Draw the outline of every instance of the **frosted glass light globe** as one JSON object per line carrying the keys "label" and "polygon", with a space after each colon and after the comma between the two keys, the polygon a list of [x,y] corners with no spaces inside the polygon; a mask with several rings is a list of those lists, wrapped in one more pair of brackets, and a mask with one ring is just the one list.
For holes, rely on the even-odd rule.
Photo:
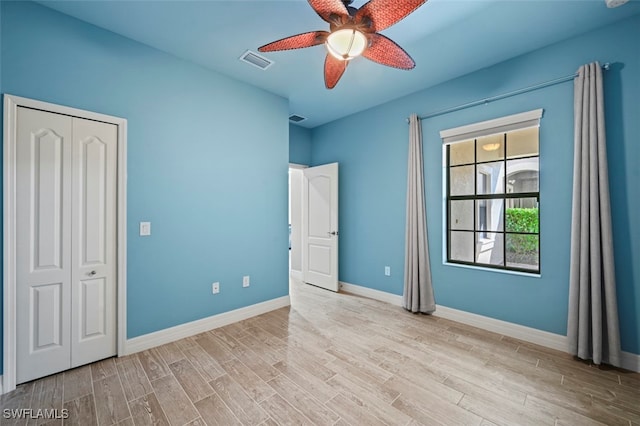
{"label": "frosted glass light globe", "polygon": [[340,29],[330,34],[325,42],[329,53],[338,59],[343,60],[350,60],[362,54],[367,46],[367,37],[361,32],[354,29]]}

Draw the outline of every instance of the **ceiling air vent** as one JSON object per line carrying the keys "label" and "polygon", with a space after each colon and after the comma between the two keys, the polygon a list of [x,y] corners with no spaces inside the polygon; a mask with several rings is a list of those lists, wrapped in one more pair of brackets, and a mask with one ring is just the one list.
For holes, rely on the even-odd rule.
{"label": "ceiling air vent", "polygon": [[307,119],[308,118],[304,117],[294,114],[293,114],[289,116],[289,120],[292,122],[297,123],[301,122]]}
{"label": "ceiling air vent", "polygon": [[265,70],[271,66],[274,62],[254,52],[248,50],[244,53],[243,53],[239,59],[254,66],[263,70]]}

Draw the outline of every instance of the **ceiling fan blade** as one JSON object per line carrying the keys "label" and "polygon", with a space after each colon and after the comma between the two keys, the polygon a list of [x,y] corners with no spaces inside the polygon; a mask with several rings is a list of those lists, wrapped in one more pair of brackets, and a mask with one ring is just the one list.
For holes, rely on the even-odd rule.
{"label": "ceiling fan blade", "polygon": [[342,0],[307,0],[311,6],[322,19],[329,23],[332,23],[331,15],[348,16],[348,12]]}
{"label": "ceiling fan blade", "polygon": [[281,39],[257,48],[259,52],[267,52],[296,49],[309,47],[321,44],[325,42],[329,32],[323,31],[316,31],[312,32],[304,33]]}
{"label": "ceiling fan blade", "polygon": [[376,32],[383,30],[393,25],[401,20],[411,13],[428,0],[370,0],[358,10],[355,17],[358,23],[364,18],[369,18],[372,26],[371,29]]}
{"label": "ceiling fan blade", "polygon": [[363,56],[375,62],[388,66],[407,70],[415,68],[415,63],[409,54],[392,40],[380,34],[371,34],[371,45],[363,52]]}
{"label": "ceiling fan blade", "polygon": [[348,61],[340,60],[336,58],[330,54],[327,54],[325,61],[324,78],[325,76],[325,85],[328,90],[334,88],[344,73],[348,65]]}

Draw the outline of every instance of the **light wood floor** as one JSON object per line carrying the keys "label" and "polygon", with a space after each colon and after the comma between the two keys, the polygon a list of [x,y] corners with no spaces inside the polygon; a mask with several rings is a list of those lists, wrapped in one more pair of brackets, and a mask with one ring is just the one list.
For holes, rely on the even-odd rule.
{"label": "light wood floor", "polygon": [[[419,424],[472,425],[640,425],[640,374],[613,369],[601,369],[572,359],[569,355],[442,319],[408,313],[397,307],[351,295],[335,294],[306,285],[292,283],[292,306],[131,356],[107,360],[25,384],[0,399],[1,409],[22,408],[68,410],[69,418],[63,424],[88,425],[233,425],[314,424],[337,425]],[[2,424],[27,424],[27,420],[0,420]],[[29,425],[47,422],[28,420]]]}

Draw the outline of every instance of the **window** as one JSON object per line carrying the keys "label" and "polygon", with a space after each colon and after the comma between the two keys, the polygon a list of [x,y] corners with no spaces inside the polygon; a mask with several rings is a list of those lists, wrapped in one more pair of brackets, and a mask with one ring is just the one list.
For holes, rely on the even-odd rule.
{"label": "window", "polygon": [[507,270],[536,273],[540,272],[539,251],[540,244],[539,221],[539,120],[543,110],[529,112],[441,132],[445,143],[446,163],[446,257],[448,262]]}

